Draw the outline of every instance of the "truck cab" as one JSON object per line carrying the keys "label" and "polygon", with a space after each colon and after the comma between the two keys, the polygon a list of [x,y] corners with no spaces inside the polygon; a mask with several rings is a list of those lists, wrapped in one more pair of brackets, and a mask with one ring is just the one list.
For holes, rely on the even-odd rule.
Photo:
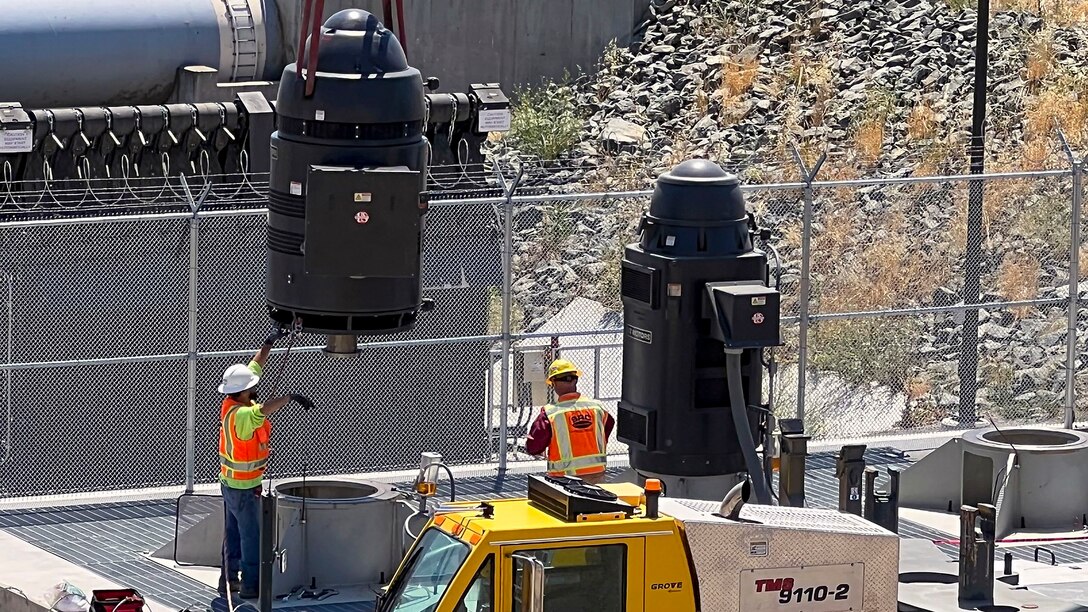
{"label": "truck cab", "polygon": [[899,536],[860,517],[831,510],[745,504],[743,493],[718,502],[664,498],[632,484],[588,485],[576,478],[529,476],[528,498],[451,504],[440,507],[406,555],[378,603],[377,612],[577,612],[706,611],[721,612],[884,612],[897,608]]}
{"label": "truck cab", "polygon": [[448,504],[440,508],[408,552],[378,604],[378,612],[490,612],[498,610],[536,610],[543,599],[543,609],[567,612],[614,612],[644,610],[695,610],[695,591],[679,525],[672,517],[645,517],[642,488],[628,484],[585,485],[576,479],[530,477],[529,498]]}

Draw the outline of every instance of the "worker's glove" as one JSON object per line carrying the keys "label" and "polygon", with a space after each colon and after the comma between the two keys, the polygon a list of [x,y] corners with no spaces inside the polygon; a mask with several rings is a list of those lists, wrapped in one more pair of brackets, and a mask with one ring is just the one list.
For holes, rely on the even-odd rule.
{"label": "worker's glove", "polygon": [[290,394],[291,399],[301,405],[307,411],[315,406],[314,402],[305,396],[298,394]]}
{"label": "worker's glove", "polygon": [[272,345],[279,340],[289,335],[290,332],[285,328],[280,327],[275,330],[265,339],[264,343],[268,345]]}

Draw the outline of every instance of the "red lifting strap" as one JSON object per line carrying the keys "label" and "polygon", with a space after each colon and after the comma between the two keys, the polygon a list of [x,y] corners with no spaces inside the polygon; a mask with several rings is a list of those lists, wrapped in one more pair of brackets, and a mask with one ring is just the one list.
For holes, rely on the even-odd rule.
{"label": "red lifting strap", "polygon": [[406,57],[408,56],[406,35],[405,34],[405,16],[403,6],[403,0],[396,0],[396,33]]}
{"label": "red lifting strap", "polygon": [[[302,22],[296,59],[296,72],[299,78],[303,78],[302,65],[306,64],[305,87],[305,97],[312,96],[316,81],[316,69],[320,36],[321,19],[323,15],[324,0],[305,0],[302,11]],[[310,40],[309,50],[306,47],[306,39],[308,33]]]}

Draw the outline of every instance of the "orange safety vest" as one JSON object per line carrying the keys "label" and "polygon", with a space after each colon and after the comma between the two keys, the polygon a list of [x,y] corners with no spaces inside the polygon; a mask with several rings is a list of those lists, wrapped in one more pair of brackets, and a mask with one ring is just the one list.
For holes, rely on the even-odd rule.
{"label": "orange safety vest", "polygon": [[248,440],[238,437],[235,425],[235,417],[239,408],[247,407],[227,396],[222,403],[219,453],[221,466],[221,476],[238,480],[254,480],[262,477],[268,460],[271,425],[267,419]]}
{"label": "orange safety vest", "polygon": [[552,476],[577,476],[601,473],[606,470],[606,428],[607,413],[599,402],[583,398],[578,394],[573,398],[545,407],[545,412],[551,427],[551,438],[548,451],[548,474]]}

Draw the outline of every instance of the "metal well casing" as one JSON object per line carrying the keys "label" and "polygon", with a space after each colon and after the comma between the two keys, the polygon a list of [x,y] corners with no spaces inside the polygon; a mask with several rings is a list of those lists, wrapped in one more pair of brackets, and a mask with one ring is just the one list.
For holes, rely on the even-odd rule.
{"label": "metal well casing", "polygon": [[390,485],[371,481],[343,480],[288,480],[274,486],[277,503],[275,528],[279,547],[286,552],[286,565],[275,564],[271,578],[275,586],[274,593],[287,592],[299,585],[309,586],[312,578],[320,590],[329,587],[361,586],[383,582],[396,568],[402,554],[400,528],[406,511],[397,502],[399,495]]}
{"label": "metal well casing", "polygon": [[[660,176],[650,206],[640,225],[640,241],[626,247],[622,266],[621,289],[625,321],[622,395],[618,411],[618,438],[629,445],[631,466],[642,473],[691,477],[717,476],[747,471],[730,412],[724,345],[711,337],[713,313],[707,295],[707,283],[721,282],[768,281],[766,254],[753,248],[745,205],[737,178],[706,160],[691,160]],[[763,386],[759,350],[745,350],[742,355],[742,378],[747,406],[760,403]],[[748,409],[752,437],[758,435],[759,411]]]}
{"label": "metal well casing", "polygon": [[[422,305],[421,257],[423,229],[419,196],[425,187],[427,152],[423,133],[425,116],[423,82],[419,71],[408,65],[398,40],[369,13],[359,10],[341,11],[328,19],[322,29],[313,96],[305,97],[305,84],[293,62],[284,69],[277,102],[278,126],[272,138],[268,240],[267,297],[272,317],[285,325],[299,316],[306,331],[330,334],[366,334],[410,330]],[[392,216],[398,220],[393,225],[382,225]]]}

